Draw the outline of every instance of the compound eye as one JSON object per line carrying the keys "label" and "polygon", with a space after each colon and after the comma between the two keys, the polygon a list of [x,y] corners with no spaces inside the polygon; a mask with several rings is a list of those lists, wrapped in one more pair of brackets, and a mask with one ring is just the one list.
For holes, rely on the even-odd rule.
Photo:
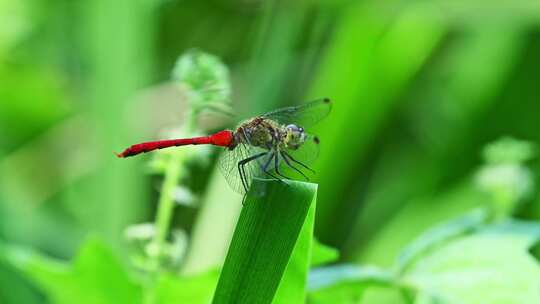
{"label": "compound eye", "polygon": [[298,128],[299,132],[304,132],[304,128],[300,127]]}
{"label": "compound eye", "polygon": [[292,131],[299,131],[299,130],[298,126],[297,126],[293,124],[289,124],[291,125],[287,125],[286,128]]}

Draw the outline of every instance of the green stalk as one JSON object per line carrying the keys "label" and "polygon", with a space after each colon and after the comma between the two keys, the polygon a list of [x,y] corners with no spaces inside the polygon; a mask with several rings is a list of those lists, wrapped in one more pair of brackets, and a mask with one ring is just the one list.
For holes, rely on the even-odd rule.
{"label": "green stalk", "polygon": [[[172,154],[165,175],[161,190],[161,194],[158,203],[158,209],[155,222],[156,232],[153,242],[157,253],[155,256],[155,264],[159,270],[159,261],[162,256],[166,242],[167,236],[169,232],[171,221],[175,205],[173,193],[179,181],[184,175],[185,171],[181,170],[186,159],[187,153],[186,149],[179,149]],[[184,134],[187,136],[191,136],[196,130],[196,119],[198,112],[196,111],[191,111],[188,115]]]}
{"label": "green stalk", "polygon": [[[177,149],[171,156],[164,178],[158,203],[158,208],[155,222],[156,232],[152,241],[155,250],[150,265],[152,273],[147,291],[144,295],[143,303],[152,304],[156,303],[156,298],[155,285],[161,271],[161,262],[164,254],[168,236],[175,204],[173,193],[179,181],[185,174],[185,170],[182,169],[188,155],[186,149]],[[190,136],[195,133],[198,111],[192,110],[187,117],[187,122],[183,134]]]}

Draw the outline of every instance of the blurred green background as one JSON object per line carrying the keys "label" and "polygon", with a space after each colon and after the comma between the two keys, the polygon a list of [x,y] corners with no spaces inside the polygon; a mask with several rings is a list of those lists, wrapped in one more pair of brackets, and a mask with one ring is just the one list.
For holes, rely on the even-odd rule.
{"label": "blurred green background", "polygon": [[[124,232],[129,225],[154,221],[161,174],[147,174],[150,155],[125,161],[117,159],[112,153],[136,142],[159,138],[162,130],[181,126],[187,107],[181,91],[171,84],[171,72],[179,55],[194,48],[217,56],[229,67],[232,84],[232,109],[242,117],[327,96],[335,101],[332,114],[315,129],[323,144],[316,167],[319,186],[316,228],[317,239],[340,250],[342,261],[389,266],[403,246],[434,224],[450,219],[476,206],[480,194],[470,179],[482,164],[481,149],[503,135],[540,143],[540,2],[534,0],[496,1],[376,1],[140,0],[34,1],[0,0],[0,243],[29,247],[60,260],[71,258],[88,235],[98,235],[120,255],[130,255]],[[210,151],[190,146],[193,153],[211,153],[209,162],[195,162],[183,181],[201,201],[201,207],[177,206],[173,226],[185,231],[190,241],[183,266],[187,272],[197,272],[221,261],[240,207],[240,197],[230,190],[214,166],[217,149]],[[41,292],[11,266],[0,260],[0,303],[47,303]],[[540,199],[533,195],[518,216],[535,220],[540,218]],[[210,131],[229,126],[225,118],[201,117],[202,130]],[[535,177],[540,174],[540,162],[533,161],[529,164]]]}

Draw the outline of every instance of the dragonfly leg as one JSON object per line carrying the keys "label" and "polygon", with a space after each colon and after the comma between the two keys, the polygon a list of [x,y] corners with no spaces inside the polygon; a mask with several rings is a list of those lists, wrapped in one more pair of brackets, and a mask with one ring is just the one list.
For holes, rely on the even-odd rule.
{"label": "dragonfly leg", "polygon": [[295,163],[296,163],[309,170],[313,173],[316,173],[313,169],[304,164],[299,161],[298,161],[291,156],[290,154],[285,151],[282,151],[289,159]]}
{"label": "dragonfly leg", "polygon": [[300,174],[308,181],[310,180],[308,176],[307,176],[300,170],[292,165],[289,161],[286,154],[285,155],[284,151],[280,151],[281,155],[285,162],[288,166],[296,171]]}
{"label": "dragonfly leg", "polygon": [[238,168],[243,187],[246,193],[248,192],[248,183],[247,178],[245,172],[244,166],[248,163],[261,157],[267,154],[269,152],[264,152],[257,154],[242,160],[238,162]]}
{"label": "dragonfly leg", "polygon": [[268,152],[268,153],[270,156],[267,161],[262,167],[262,171],[266,174],[273,178],[274,179],[281,181],[283,181],[278,177],[269,172],[268,168],[270,164],[274,158],[275,157],[275,153]]}
{"label": "dragonfly leg", "polygon": [[287,179],[291,179],[290,178],[282,174],[279,169],[279,155],[276,151],[274,158],[274,167],[277,174],[282,177]]}
{"label": "dragonfly leg", "polygon": [[244,173],[243,173],[241,161],[237,163],[237,165],[239,173],[243,188],[244,188],[245,193],[247,193],[247,187],[244,180]]}

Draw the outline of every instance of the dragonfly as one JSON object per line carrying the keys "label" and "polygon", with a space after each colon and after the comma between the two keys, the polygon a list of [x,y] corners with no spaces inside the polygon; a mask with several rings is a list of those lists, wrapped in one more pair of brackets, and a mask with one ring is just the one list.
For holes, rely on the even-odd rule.
{"label": "dragonfly", "polygon": [[316,172],[307,165],[318,156],[320,141],[318,137],[311,134],[306,130],[320,121],[330,113],[333,102],[328,98],[322,98],[305,104],[278,109],[243,121],[233,130],[223,130],[207,136],[153,141],[136,144],[129,147],[122,152],[115,154],[121,158],[125,158],[161,149],[189,145],[211,145],[225,147],[227,151],[220,157],[219,162],[220,169],[231,188],[242,195],[247,193],[254,177],[269,178],[281,181],[290,178],[283,172],[283,168],[287,167],[309,181],[309,177],[304,171]]}

